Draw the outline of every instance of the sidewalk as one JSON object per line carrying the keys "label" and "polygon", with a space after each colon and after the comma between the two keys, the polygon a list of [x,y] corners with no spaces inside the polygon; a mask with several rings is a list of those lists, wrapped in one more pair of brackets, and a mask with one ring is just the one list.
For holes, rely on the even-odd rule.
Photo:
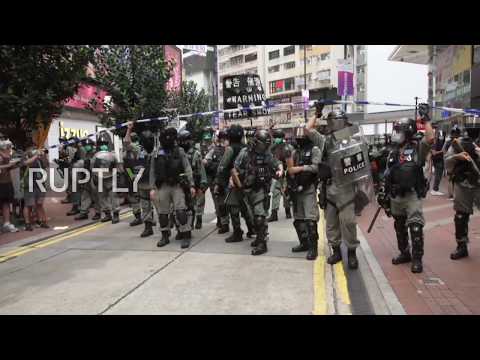
{"label": "sidewalk", "polygon": [[[393,218],[388,218],[381,212],[371,233],[367,235],[367,230],[375,211],[377,207],[369,206],[358,220],[358,224],[391,286],[408,314],[480,314],[480,261],[480,217],[477,212],[471,217],[469,228],[470,243],[469,248],[470,257],[456,261],[450,260],[450,254],[456,247],[453,218],[454,218],[453,202],[447,199],[447,195],[441,196],[433,196],[429,193],[424,202],[424,215],[427,223],[424,230],[425,238],[424,273],[420,274],[412,274],[410,270],[410,264],[392,265],[391,259],[398,254],[398,250],[393,225]],[[442,190],[446,195],[446,180],[442,179]]]}
{"label": "sidewalk", "polygon": [[[50,227],[49,229],[45,229],[35,226],[33,231],[25,231],[23,225],[16,226],[20,230],[15,233],[0,233],[0,246],[19,241],[32,241],[46,237],[57,235],[65,231],[92,223],[93,221],[89,219],[80,221],[75,221],[73,216],[66,216],[66,214],[71,208],[73,204],[62,204],[61,200],[65,198],[65,194],[57,194],[53,195],[47,194],[44,204],[47,217],[47,222]],[[90,212],[90,219],[93,215],[93,209]]]}

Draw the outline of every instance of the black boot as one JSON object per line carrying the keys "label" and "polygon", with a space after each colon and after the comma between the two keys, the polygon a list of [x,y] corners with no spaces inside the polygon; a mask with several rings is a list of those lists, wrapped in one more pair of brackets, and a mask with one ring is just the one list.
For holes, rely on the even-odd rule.
{"label": "black boot", "polygon": [[119,222],[119,213],[120,212],[116,211],[114,212],[113,213],[112,224],[115,224]]}
{"label": "black boot", "polygon": [[197,214],[196,219],[195,229],[201,229],[202,227],[202,215],[198,215]]}
{"label": "black boot", "polygon": [[162,247],[168,244],[169,244],[169,231],[162,231],[162,238],[158,241],[157,246],[158,247]]}
{"label": "black boot", "polygon": [[457,247],[454,253],[451,254],[450,257],[453,260],[457,260],[466,257],[468,257],[469,254],[468,253],[467,243],[465,242],[458,242],[457,245]]}
{"label": "black boot", "polygon": [[92,220],[100,220],[101,218],[101,214],[100,212],[96,212],[92,218]]}
{"label": "black boot", "polygon": [[222,226],[220,217],[217,216],[216,228],[220,229]]}
{"label": "black boot", "polygon": [[81,213],[73,218],[75,219],[73,220],[84,220],[88,219],[88,214],[86,213]]}
{"label": "black boot", "polygon": [[150,236],[154,234],[153,231],[153,224],[151,222],[147,221],[145,221],[145,227],[143,231],[140,236],[142,237],[146,237]]}
{"label": "black boot", "polygon": [[290,207],[286,207],[288,208],[285,208],[286,217],[287,219],[291,219],[292,218],[291,211]]}
{"label": "black boot", "polygon": [[243,241],[243,231],[240,229],[234,229],[234,230],[231,236],[227,237],[225,240],[225,242],[230,243],[239,242]]}
{"label": "black boot", "polygon": [[256,233],[254,229],[249,227],[246,235],[248,239],[249,238],[250,239],[254,237],[255,235],[256,237]]}
{"label": "black boot", "polygon": [[218,231],[218,234],[222,234],[227,233],[230,231],[229,228],[229,224],[225,224],[227,225],[221,225],[221,226]]}
{"label": "black boot", "polygon": [[169,225],[170,229],[174,228],[175,226],[175,219],[173,214],[170,214],[169,219]]}
{"label": "black boot", "polygon": [[103,213],[105,214],[104,218],[101,219],[101,222],[107,222],[112,220],[112,217],[110,212],[108,211]]}
{"label": "black boot", "polygon": [[189,247],[190,246],[191,238],[191,232],[185,232],[184,234],[183,232],[182,239],[181,248],[184,249]]}
{"label": "black boot", "polygon": [[139,213],[134,213],[135,218],[132,222],[131,221],[129,225],[131,226],[135,226],[139,225],[143,223],[141,216],[141,212],[137,212]]}
{"label": "black boot", "polygon": [[400,251],[400,254],[396,257],[392,259],[392,264],[395,265],[411,262],[411,256],[409,247],[408,230],[406,226],[406,217],[395,217],[394,223],[394,227],[396,234],[397,240],[397,244]]}
{"label": "black boot", "polygon": [[177,234],[176,235],[175,240],[182,240],[183,238],[183,233],[181,233],[181,232],[177,230]]}
{"label": "black boot", "polygon": [[414,223],[410,225],[410,233],[412,241],[412,258],[411,273],[421,273],[423,270],[422,259],[424,252],[423,226],[420,224]]}
{"label": "black boot", "polygon": [[309,247],[308,254],[307,252],[306,259],[309,260],[314,260],[317,258],[318,254],[318,238],[319,238],[317,230],[317,222],[312,221],[308,221],[307,223],[308,235],[307,239]]}
{"label": "black boot", "polygon": [[342,255],[340,246],[331,247],[333,252],[332,255],[327,259],[327,263],[331,265],[333,265],[341,261],[342,259]]}
{"label": "black boot", "polygon": [[255,216],[255,229],[257,234],[256,238],[256,242],[255,246],[252,250],[251,254],[255,256],[263,254],[267,252],[268,251],[266,241],[267,227],[267,223],[265,217],[261,216],[257,216],[256,218]]}
{"label": "black boot", "polygon": [[307,251],[309,250],[308,235],[308,231],[307,226],[305,221],[299,220],[295,220],[293,224],[295,229],[297,233],[298,241],[299,239],[300,244],[292,248],[292,252],[296,253],[297,252],[302,252]]}
{"label": "black boot", "polygon": [[271,214],[267,221],[269,222],[273,222],[278,221],[278,214],[277,210],[272,210]]}
{"label": "black boot", "polygon": [[356,256],[356,249],[354,248],[352,249],[348,249],[348,267],[351,269],[357,269],[358,267],[358,260]]}
{"label": "black boot", "polygon": [[80,213],[80,211],[77,205],[73,205],[71,210],[65,215],[70,216],[76,215]]}

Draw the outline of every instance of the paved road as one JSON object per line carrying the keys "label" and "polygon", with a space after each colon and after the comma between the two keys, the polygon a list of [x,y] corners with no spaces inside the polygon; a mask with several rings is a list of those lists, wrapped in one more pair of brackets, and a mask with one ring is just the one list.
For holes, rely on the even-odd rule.
{"label": "paved road", "polygon": [[291,220],[282,219],[270,225],[269,253],[255,257],[250,255],[250,240],[232,244],[224,243],[224,236],[216,233],[212,203],[208,195],[203,230],[195,231],[192,246],[186,250],[181,250],[179,241],[172,240],[170,244],[162,248],[155,247],[159,236],[158,228],[154,237],[139,238],[143,226],[130,227],[131,214],[125,213],[120,224],[97,223],[34,243],[9,244],[0,248],[0,314],[352,314],[391,313],[385,292],[382,292],[367,253],[360,251],[360,270],[353,272],[345,271],[345,265],[328,266],[325,261],[329,253],[324,240],[323,221],[319,225],[322,236],[319,246],[320,257],[313,263],[304,259],[305,254],[293,254],[290,250],[297,242]]}

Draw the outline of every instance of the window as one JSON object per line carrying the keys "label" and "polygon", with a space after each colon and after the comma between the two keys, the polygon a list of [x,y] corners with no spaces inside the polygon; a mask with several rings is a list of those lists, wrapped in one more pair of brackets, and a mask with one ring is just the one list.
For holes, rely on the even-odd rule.
{"label": "window", "polygon": [[268,68],[268,72],[271,73],[272,73],[280,71],[280,65],[274,65],[276,66],[272,66]]}
{"label": "window", "polygon": [[234,57],[233,57],[230,59],[231,65],[235,65],[242,64],[243,62],[244,57],[243,55],[239,55]]}
{"label": "window", "polygon": [[330,71],[329,69],[327,70],[319,71],[317,74],[317,76],[318,80],[322,81],[323,80],[329,80],[330,78]]}
{"label": "window", "polygon": [[300,45],[300,50],[303,51],[304,49],[305,46],[307,51],[313,50],[312,49],[312,45]]}
{"label": "window", "polygon": [[291,61],[293,62],[288,62],[284,64],[284,69],[290,69],[295,68],[295,61]]}
{"label": "window", "polygon": [[295,46],[293,45],[286,47],[283,49],[283,55],[286,56],[290,55],[295,53]]}
{"label": "window", "polygon": [[470,72],[471,71],[467,70],[463,73],[463,78],[464,84],[470,84]]}
{"label": "window", "polygon": [[284,80],[284,85],[285,91],[294,90],[295,85],[295,81],[294,78],[289,78]]}
{"label": "window", "polygon": [[330,53],[324,53],[320,55],[321,57],[321,59],[322,61],[327,60],[330,58]]}
{"label": "window", "polygon": [[284,82],[283,80],[279,80],[277,81],[271,81],[270,84],[270,93],[273,94],[278,93],[284,91]]}
{"label": "window", "polygon": [[272,60],[280,57],[280,51],[278,50],[273,51],[269,52],[269,60]]}
{"label": "window", "polygon": [[245,62],[249,62],[252,61],[257,60],[257,53],[255,53],[257,52],[245,55]]}

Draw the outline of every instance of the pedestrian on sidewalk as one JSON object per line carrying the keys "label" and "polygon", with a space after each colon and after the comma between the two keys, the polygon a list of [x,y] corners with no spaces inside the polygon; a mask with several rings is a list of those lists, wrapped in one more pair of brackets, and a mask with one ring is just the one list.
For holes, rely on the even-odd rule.
{"label": "pedestrian on sidewalk", "polygon": [[468,236],[468,226],[470,217],[473,213],[473,204],[479,205],[480,197],[480,174],[477,172],[480,166],[480,148],[475,142],[478,138],[480,134],[480,128],[467,128],[463,137],[452,140],[452,144],[446,155],[445,160],[447,168],[453,175],[453,180],[455,184],[455,191],[454,206],[455,214],[454,218],[455,228],[455,236],[457,244],[457,249],[449,256],[453,260],[457,260],[468,256],[468,250],[467,245],[469,241]]}
{"label": "pedestrian on sidewalk", "polygon": [[433,165],[435,178],[434,176],[434,182],[433,187],[431,191],[431,195],[436,196],[441,196],[445,194],[439,191],[440,183],[444,174],[444,154],[443,150],[445,142],[445,137],[443,132],[444,131],[440,130],[436,132],[434,143],[431,150],[431,158]]}
{"label": "pedestrian on sidewalk", "polygon": [[[444,159],[445,158],[448,151],[449,151],[451,144],[451,142],[455,139],[459,138],[461,136],[461,132],[460,128],[456,123],[452,128],[450,132],[450,136],[448,140],[445,142],[443,150],[444,155]],[[449,171],[447,167],[446,166],[446,170],[448,181],[448,199],[450,200],[454,200],[454,187],[453,174]]]}
{"label": "pedestrian on sidewalk", "polygon": [[[390,199],[391,214],[394,218],[394,226],[400,255],[392,259],[392,264],[396,265],[411,262],[411,273],[421,273],[423,269],[422,259],[424,252],[424,237],[423,228],[426,222],[423,215],[422,202],[428,190],[427,183],[423,169],[434,138],[433,128],[430,123],[429,110],[428,104],[419,104],[419,112],[421,121],[425,124],[425,135],[418,141],[417,134],[417,123],[414,119],[404,118],[394,125],[394,133],[392,137],[392,142],[395,146],[388,156],[385,180],[385,193]],[[408,230],[410,230],[412,246],[412,252],[410,254]]]}
{"label": "pedestrian on sidewalk", "polygon": [[0,134],[0,203],[2,208],[3,222],[1,230],[4,232],[18,232],[18,229],[10,222],[11,216],[10,212],[11,206],[14,200],[14,190],[11,177],[10,170],[17,166],[19,162],[12,161],[13,153],[13,144],[2,134]]}
{"label": "pedestrian on sidewalk", "polygon": [[[47,218],[44,206],[45,193],[39,186],[36,181],[42,177],[40,173],[30,171],[36,169],[46,170],[48,166],[48,161],[45,152],[29,145],[26,152],[27,159],[23,163],[25,167],[22,178],[22,185],[24,189],[24,207],[23,211],[25,222],[25,231],[33,231],[33,218],[32,216],[34,211],[41,228],[49,228],[47,222]],[[30,184],[30,178],[32,181]]]}

